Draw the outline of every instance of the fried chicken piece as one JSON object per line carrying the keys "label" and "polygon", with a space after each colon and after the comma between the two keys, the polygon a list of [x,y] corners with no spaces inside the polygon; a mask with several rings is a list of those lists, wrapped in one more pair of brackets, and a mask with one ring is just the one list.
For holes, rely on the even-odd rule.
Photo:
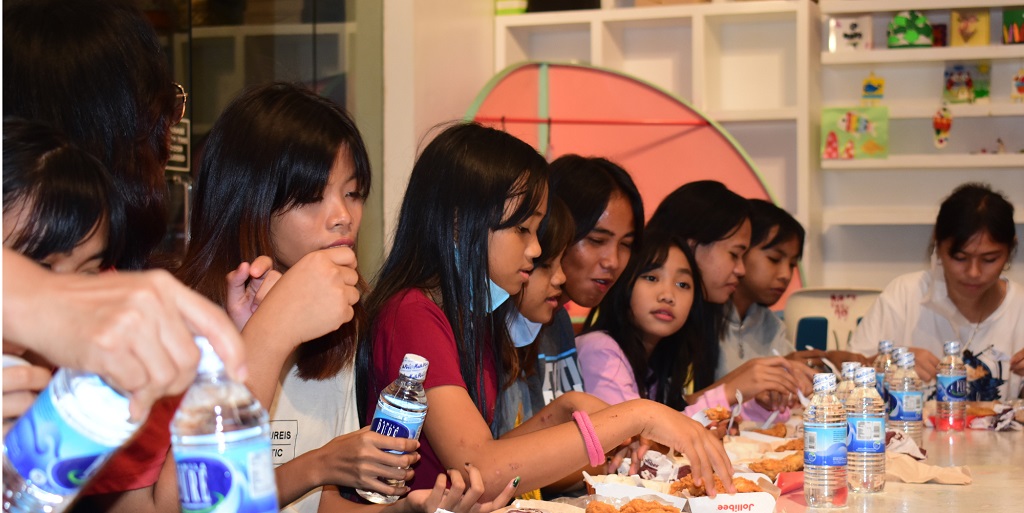
{"label": "fried chicken piece", "polygon": [[966,415],[969,416],[980,417],[996,415],[996,413],[994,409],[984,404],[972,403],[968,403],[966,410]]}
{"label": "fried chicken piece", "polygon": [[783,452],[792,450],[803,451],[804,449],[804,438],[797,438],[790,441],[775,448],[774,452]]}
{"label": "fried chicken piece", "polygon": [[754,429],[750,431],[781,438],[785,437],[787,433],[787,429],[785,424],[779,423],[780,424],[775,424],[767,429]]}
{"label": "fried chicken piece", "polygon": [[611,505],[600,501],[591,501],[586,508],[586,513],[618,513],[618,509]]}
{"label": "fried chicken piece", "polygon": [[728,420],[732,415],[731,411],[727,408],[722,406],[718,406],[716,407],[708,408],[704,411],[710,421],[715,422],[719,422],[724,420]]}
{"label": "fried chicken piece", "polygon": [[767,458],[753,462],[748,465],[751,471],[764,474],[773,482],[777,479],[778,474],[784,472],[793,472],[802,470],[804,463],[804,456],[802,452],[798,452],[781,459]]}
{"label": "fried chicken piece", "polygon": [[641,499],[634,499],[622,506],[619,510],[620,513],[680,513],[680,509],[652,501],[648,501]]}
{"label": "fried chicken piece", "polygon": [[[691,474],[670,485],[670,494],[682,496],[681,492],[685,489],[691,497],[698,497],[707,495],[704,486],[695,485]],[[738,493],[747,493],[764,491],[755,483],[742,477],[733,476],[733,484]],[[726,493],[723,483],[716,474],[714,477],[714,484],[716,492],[721,493]]]}

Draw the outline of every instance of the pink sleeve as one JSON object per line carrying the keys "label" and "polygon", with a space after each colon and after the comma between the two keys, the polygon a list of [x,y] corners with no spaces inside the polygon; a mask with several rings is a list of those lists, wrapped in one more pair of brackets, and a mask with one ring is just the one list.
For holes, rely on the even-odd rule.
{"label": "pink sleeve", "polygon": [[721,406],[728,408],[730,405],[725,393],[724,385],[720,385],[706,392],[693,404],[684,409],[685,414],[692,417],[706,408]]}
{"label": "pink sleeve", "polygon": [[592,332],[577,337],[576,342],[579,364],[581,369],[585,391],[601,399],[609,404],[617,404],[640,397],[632,368],[618,344],[604,332]]}
{"label": "pink sleeve", "polygon": [[[769,418],[773,411],[764,408],[754,399],[744,402],[743,409],[743,418],[758,423],[762,423]],[[790,409],[788,407],[780,411],[774,423],[782,423],[789,419],[791,415]]]}

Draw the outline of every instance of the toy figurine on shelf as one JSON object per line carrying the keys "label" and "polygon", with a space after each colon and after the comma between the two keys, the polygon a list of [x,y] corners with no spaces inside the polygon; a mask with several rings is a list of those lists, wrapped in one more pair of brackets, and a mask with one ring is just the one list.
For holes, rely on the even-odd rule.
{"label": "toy figurine on shelf", "polygon": [[888,48],[900,48],[931,47],[933,43],[933,30],[927,17],[919,11],[912,10],[898,12],[889,23],[887,33]]}
{"label": "toy figurine on shelf", "polygon": [[980,61],[975,63],[963,64],[947,64],[944,75],[943,100],[948,103],[986,103],[990,101],[991,64],[987,61]]}
{"label": "toy figurine on shelf", "polygon": [[1016,103],[1024,102],[1024,66],[1012,77],[1011,98]]}
{"label": "toy figurine on shelf", "polygon": [[944,103],[933,117],[934,139],[934,144],[936,148],[941,149],[945,148],[948,143],[950,131],[952,123],[952,115],[947,107]]}
{"label": "toy figurine on shelf", "polygon": [[872,71],[869,76],[863,81],[862,92],[862,105],[867,106],[877,106],[884,97],[885,78],[876,76]]}

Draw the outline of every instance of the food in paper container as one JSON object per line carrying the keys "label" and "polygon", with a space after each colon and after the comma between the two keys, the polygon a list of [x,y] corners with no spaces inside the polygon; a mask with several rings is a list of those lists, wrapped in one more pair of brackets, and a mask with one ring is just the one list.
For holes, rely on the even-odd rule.
{"label": "food in paper container", "polygon": [[[591,494],[601,497],[620,500],[624,499],[647,498],[656,499],[682,510],[687,502],[685,498],[669,494],[669,484],[665,482],[659,482],[642,479],[637,475],[629,476],[608,475],[592,476],[584,472],[584,479]],[[606,501],[613,504],[617,501]]]}
{"label": "food in paper container", "polygon": [[[681,495],[684,491],[691,497],[701,497],[707,495],[704,485],[698,485],[695,483],[692,475],[689,475],[671,484],[670,493]],[[762,490],[757,484],[743,477],[733,477],[733,484],[738,493],[746,493],[761,492]],[[715,474],[714,479],[714,487],[717,493],[726,493],[725,487],[719,477]]]}
{"label": "food in paper container", "polygon": [[775,447],[774,452],[797,451],[804,451],[804,438],[795,438],[777,447]]}
{"label": "food in paper container", "polygon": [[785,438],[787,434],[787,429],[786,425],[782,423],[778,423],[773,425],[768,428],[764,429],[753,429],[750,431],[780,438]]}
{"label": "food in paper container", "polygon": [[734,484],[739,477],[752,482],[764,491],[732,494],[719,493],[714,499],[705,496],[689,498],[686,502],[691,513],[717,513],[722,511],[754,513],[770,513],[774,510],[776,501],[779,495],[779,489],[769,482],[764,475],[752,473],[738,473],[733,476]]}
{"label": "food in paper container", "polygon": [[757,461],[752,462],[747,465],[752,472],[760,473],[765,475],[774,483],[779,473],[800,471],[803,470],[804,464],[803,454],[801,450],[785,457],[779,458],[768,456]]}

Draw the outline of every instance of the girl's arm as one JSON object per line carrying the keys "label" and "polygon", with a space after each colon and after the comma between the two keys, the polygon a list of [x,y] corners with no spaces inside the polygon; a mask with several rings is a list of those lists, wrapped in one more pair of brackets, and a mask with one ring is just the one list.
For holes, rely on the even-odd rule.
{"label": "girl's arm", "polygon": [[568,392],[557,397],[532,417],[501,437],[503,439],[516,437],[568,422],[573,422],[572,414],[576,411],[584,411],[591,414],[609,407],[608,403],[590,394],[578,392]]}
{"label": "girl's arm", "polygon": [[[497,495],[511,478],[520,475],[524,489],[541,488],[589,464],[587,449],[576,423],[567,423],[511,438],[494,440],[487,425],[464,388],[456,386],[437,386],[426,391],[430,408],[424,424],[424,432],[442,463],[448,468],[463,468],[467,462],[480,468],[486,490],[483,496],[487,498]],[[636,400],[609,407],[590,416],[595,431],[602,447],[611,449],[636,434],[680,451],[690,459],[695,479],[712,482],[712,472],[717,472],[729,491],[733,490],[731,483],[732,468],[722,444],[698,423],[663,405],[644,400]]]}
{"label": "girl's arm", "polygon": [[359,300],[355,255],[349,247],[337,247],[308,253],[277,280],[246,324],[242,331],[250,374],[247,384],[254,395],[266,408],[270,406],[278,385],[280,373],[286,360],[298,345],[336,330],[353,317],[352,305]]}
{"label": "girl's arm", "polygon": [[[389,506],[356,504],[343,498],[336,487],[326,486],[322,492],[318,512],[323,513],[334,513],[343,510],[347,513],[433,513],[440,509],[455,513],[488,513],[503,507],[509,502],[518,487],[519,479],[515,477],[493,501],[483,502],[479,499],[484,492],[482,480],[479,470],[466,463],[465,470],[469,478],[469,485],[465,484],[461,472],[449,470],[448,475],[439,474],[432,490],[416,490]],[[451,480],[451,487],[447,488],[449,476]]]}

